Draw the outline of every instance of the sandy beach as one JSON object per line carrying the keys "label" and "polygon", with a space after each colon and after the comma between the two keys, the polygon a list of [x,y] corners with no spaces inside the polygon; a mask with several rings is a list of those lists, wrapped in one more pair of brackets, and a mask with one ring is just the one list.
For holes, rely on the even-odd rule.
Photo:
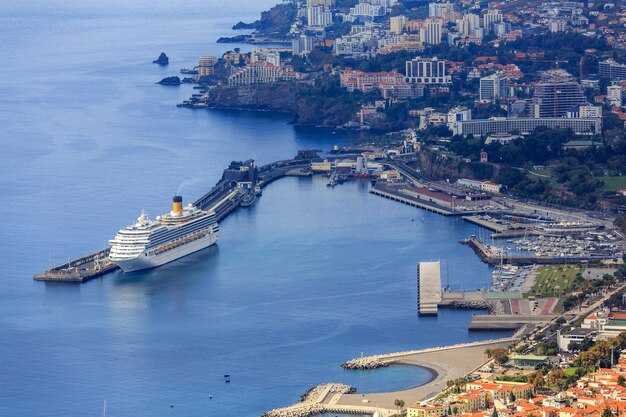
{"label": "sandy beach", "polygon": [[488,359],[483,352],[489,348],[509,346],[513,342],[505,340],[497,342],[414,354],[404,356],[400,354],[394,359],[390,359],[386,362],[401,365],[411,365],[420,366],[429,370],[433,373],[433,379],[421,386],[400,391],[381,393],[361,394],[357,393],[341,395],[336,404],[354,406],[375,406],[386,409],[395,409],[394,399],[403,399],[407,405],[433,397],[446,388],[446,382],[466,375],[481,366]]}

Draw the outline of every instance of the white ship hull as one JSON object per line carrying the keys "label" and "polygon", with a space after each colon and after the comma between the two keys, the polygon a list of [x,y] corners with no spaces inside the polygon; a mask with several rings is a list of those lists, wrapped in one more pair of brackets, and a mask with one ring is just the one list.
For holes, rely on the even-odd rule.
{"label": "white ship hull", "polygon": [[157,267],[176,260],[180,258],[208,247],[216,243],[218,237],[218,233],[208,233],[205,237],[193,241],[165,252],[158,254],[149,254],[150,251],[145,251],[135,258],[113,261],[125,272],[133,272]]}

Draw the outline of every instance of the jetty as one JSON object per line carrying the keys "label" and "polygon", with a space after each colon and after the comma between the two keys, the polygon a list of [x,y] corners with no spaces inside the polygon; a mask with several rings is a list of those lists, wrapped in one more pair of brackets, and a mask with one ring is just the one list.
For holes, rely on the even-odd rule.
{"label": "jetty", "polygon": [[438,315],[438,305],[441,301],[442,297],[441,290],[441,284],[440,261],[434,262],[420,262],[417,266],[417,307],[419,315]]}
{"label": "jetty", "polygon": [[58,266],[48,268],[44,273],[35,275],[33,280],[44,281],[71,282],[85,282],[89,280],[103,275],[118,269],[119,267],[111,262],[108,257],[110,248],[104,249],[68,262]]}
{"label": "jetty", "polygon": [[[417,268],[417,311],[420,316],[437,315],[440,308],[488,310],[489,314],[474,314],[468,324],[468,330],[501,330],[518,329],[528,325],[537,325],[551,321],[555,317],[554,310],[558,301],[557,297],[527,298],[520,292],[487,291],[479,289],[472,291],[452,291],[447,288],[442,291],[441,287],[440,268],[440,262],[420,262]],[[359,359],[344,365],[352,369],[369,369],[389,365],[379,357],[375,356]]]}

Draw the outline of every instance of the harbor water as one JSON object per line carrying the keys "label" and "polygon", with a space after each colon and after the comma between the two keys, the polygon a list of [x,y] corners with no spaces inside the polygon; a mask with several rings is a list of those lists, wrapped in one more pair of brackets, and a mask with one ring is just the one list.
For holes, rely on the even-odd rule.
{"label": "harbor water", "polygon": [[[222,223],[218,245],[157,269],[133,274],[114,273],[81,285],[33,282],[32,276],[51,265],[104,247],[120,227],[132,223],[142,208],[154,217],[168,210],[172,195],[180,192],[188,202],[210,189],[230,160],[256,158],[260,164],[294,156],[298,149],[353,144],[358,134],[292,126],[286,114],[182,109],[174,105],[193,94],[192,86],[164,87],[155,82],[195,63],[199,55],[217,54],[236,47],[249,51],[249,46],[216,44],[218,36],[231,35],[230,26],[240,20],[251,21],[274,1],[217,0],[213,2],[120,1],[2,2],[0,54],[5,62],[0,87],[0,119],[3,146],[0,183],[3,246],[0,256],[0,416],[86,416],[99,414],[105,399],[109,416],[257,416],[271,408],[289,405],[314,384],[333,381],[354,385],[361,392],[401,389],[421,384],[432,376],[422,368],[397,366],[365,372],[343,371],[339,365],[352,357],[497,337],[503,334],[466,331],[472,312],[443,310],[438,317],[418,318],[416,311],[416,262],[442,259],[444,281],[456,289],[473,289],[490,286],[491,273],[460,240],[478,231],[476,226],[409,207],[369,194],[366,180],[328,188],[322,178],[286,178],[268,186],[253,207],[237,211]],[[163,51],[170,55],[170,65],[164,68],[151,63]]]}

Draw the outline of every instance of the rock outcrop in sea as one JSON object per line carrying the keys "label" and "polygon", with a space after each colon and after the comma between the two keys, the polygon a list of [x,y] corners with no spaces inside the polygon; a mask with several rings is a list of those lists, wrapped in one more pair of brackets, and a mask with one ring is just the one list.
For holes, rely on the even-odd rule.
{"label": "rock outcrop in sea", "polygon": [[163,52],[162,52],[157,59],[152,62],[161,65],[168,65],[169,63],[169,59],[165,53]]}
{"label": "rock outcrop in sea", "polygon": [[181,84],[182,83],[181,79],[177,76],[170,76],[172,77],[167,77],[158,82],[158,84],[165,85],[173,86],[177,86]]}

